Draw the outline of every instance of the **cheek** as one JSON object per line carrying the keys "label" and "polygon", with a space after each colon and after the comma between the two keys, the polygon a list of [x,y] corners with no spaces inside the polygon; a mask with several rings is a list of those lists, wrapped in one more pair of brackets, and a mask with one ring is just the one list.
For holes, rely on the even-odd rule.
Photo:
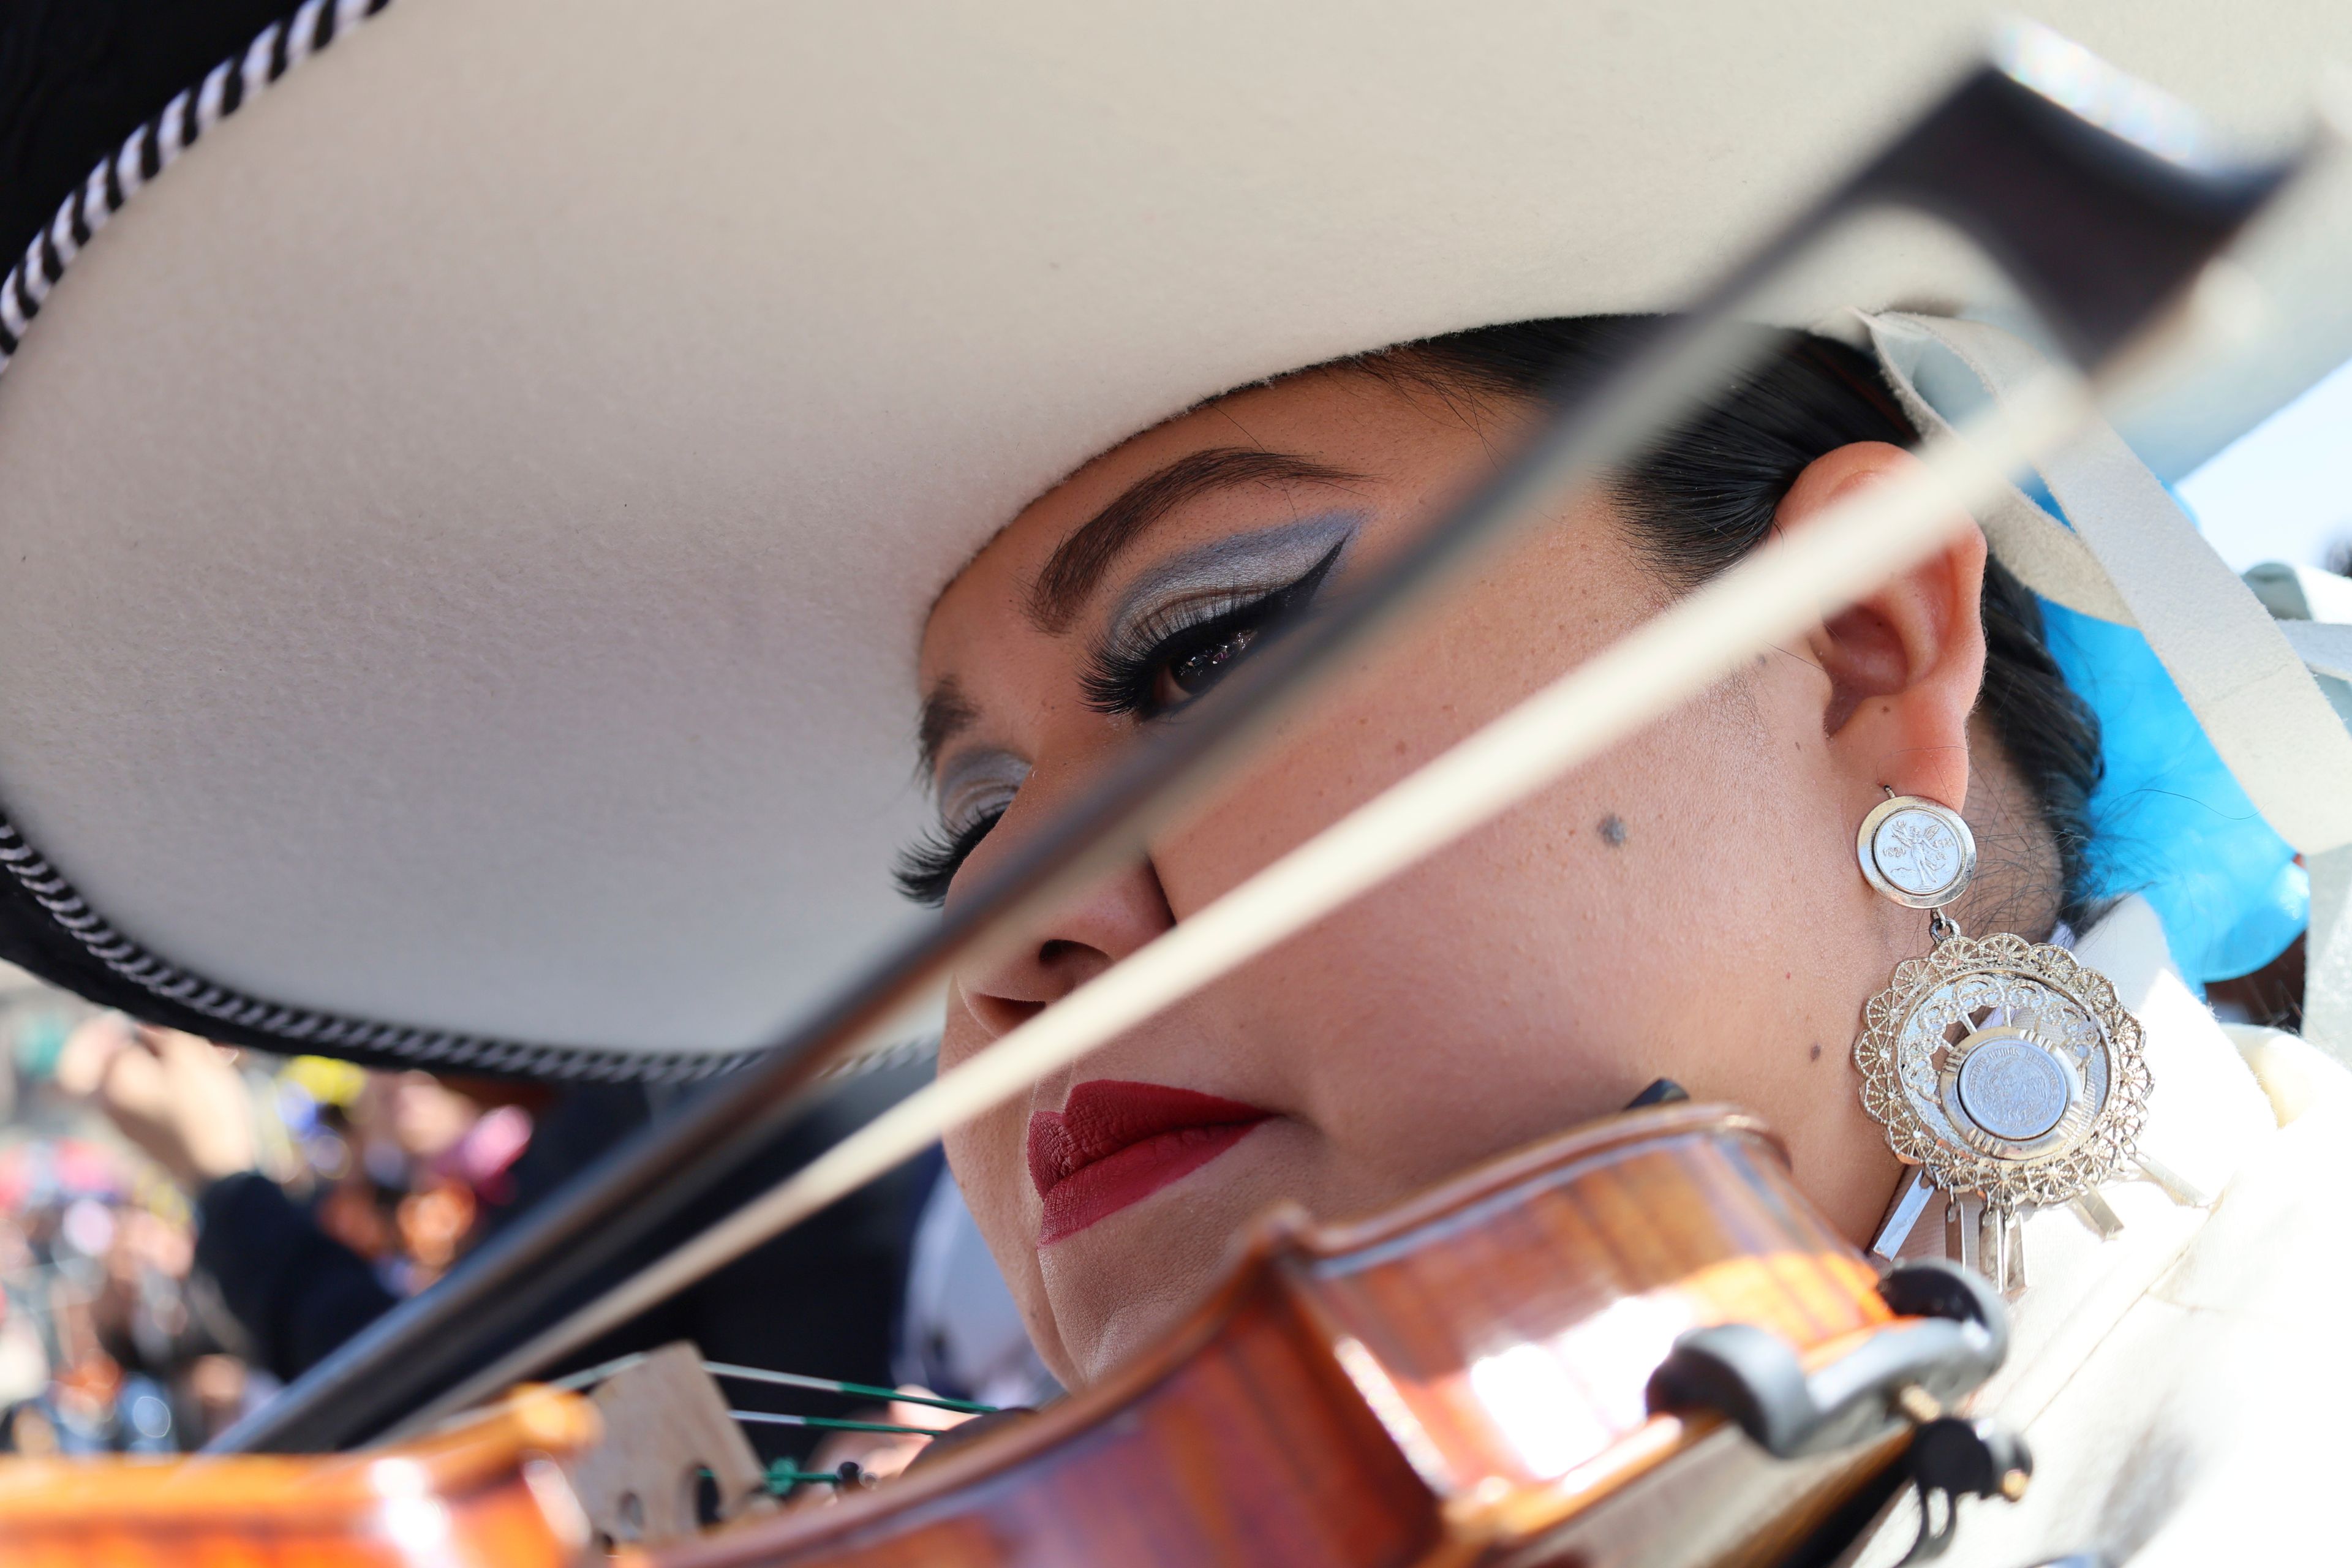
{"label": "cheek", "polygon": [[944,1141],[950,1168],[980,1227],[998,1258],[1034,1251],[1034,1225],[1023,1204],[1019,1126],[1021,1110],[1003,1107],[948,1132]]}
{"label": "cheek", "polygon": [[1072,1374],[1060,1348],[1040,1273],[1034,1242],[1038,1219],[1026,1200],[1028,1183],[1023,1152],[1027,1098],[1023,1098],[950,1131],[943,1140],[950,1172],[1013,1297],[1030,1337],[1053,1372],[1067,1384]]}
{"label": "cheek", "polygon": [[[1702,1098],[1776,1100],[1772,1076],[1810,1065],[1809,1045],[1833,1037],[1856,1003],[1836,974],[1846,910],[1833,796],[1819,755],[1743,689],[1688,708],[1283,946],[1213,993],[1212,1030],[1251,1037],[1287,1100],[1328,1137],[1336,1162],[1328,1195],[1340,1210],[1373,1206],[1481,1158],[1617,1109],[1659,1076],[1675,1078]],[[1406,769],[1386,728],[1368,721],[1300,747],[1244,808],[1223,811],[1169,845],[1158,862],[1181,912]]]}
{"label": "cheek", "polygon": [[[948,1131],[943,1139],[950,1168],[980,1227],[1002,1266],[1008,1258],[1032,1254],[1035,1220],[1025,1204],[1029,1185],[1025,1165],[1025,1135],[1030,1096],[1021,1095]],[[959,1002],[951,1002],[947,1011],[938,1068],[943,1075],[979,1052],[989,1042],[987,1034]]]}

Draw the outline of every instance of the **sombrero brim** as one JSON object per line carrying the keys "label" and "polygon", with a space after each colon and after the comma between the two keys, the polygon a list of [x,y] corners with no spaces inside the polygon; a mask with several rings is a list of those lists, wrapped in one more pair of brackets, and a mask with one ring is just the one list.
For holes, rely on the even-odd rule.
{"label": "sombrero brim", "polygon": [[[1891,129],[1982,39],[1975,5],[1563,6],[838,6],[592,0],[402,0],[379,18],[317,0],[150,127],[33,260],[0,403],[0,789],[16,953],[87,990],[235,1038],[368,1058],[554,1073],[690,1071],[758,1043],[902,921],[886,868],[923,816],[911,751],[913,650],[924,607],[957,566],[1024,504],[1094,453],[1206,395],[1288,368],[1435,331],[1533,316],[1672,308]],[[2296,127],[2320,60],[2352,58],[2352,8],[2315,0],[2233,8],[2113,2],[2044,6],[2045,21],[2259,138]],[[2132,431],[2160,472],[2179,472],[2352,352],[2352,299],[2298,275],[2327,245],[2321,216],[2269,241],[2289,308],[2195,395],[2142,408]],[[1922,224],[1887,224],[1771,303],[1777,319],[1810,326],[1849,306],[1999,307],[1987,270]]]}

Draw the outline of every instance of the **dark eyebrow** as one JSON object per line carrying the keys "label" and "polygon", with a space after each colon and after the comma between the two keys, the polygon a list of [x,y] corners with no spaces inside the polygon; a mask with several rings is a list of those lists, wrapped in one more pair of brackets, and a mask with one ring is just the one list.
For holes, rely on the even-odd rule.
{"label": "dark eyebrow", "polygon": [[1234,486],[1298,483],[1348,484],[1364,477],[1296,456],[1252,448],[1220,447],[1192,453],[1138,480],[1062,542],[1046,561],[1028,595],[1027,616],[1040,630],[1055,635],[1066,630],[1072,617],[1120,552],[1171,510],[1204,493]]}
{"label": "dark eyebrow", "polygon": [[972,726],[978,719],[977,710],[963,693],[952,677],[944,679],[922,699],[918,737],[921,772],[927,782],[935,778],[939,755],[947,743]]}

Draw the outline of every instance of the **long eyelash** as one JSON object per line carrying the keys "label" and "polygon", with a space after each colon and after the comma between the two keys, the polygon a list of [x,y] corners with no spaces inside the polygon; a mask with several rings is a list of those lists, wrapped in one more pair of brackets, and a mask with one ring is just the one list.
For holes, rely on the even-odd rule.
{"label": "long eyelash", "polygon": [[1087,707],[1108,715],[1139,713],[1149,705],[1156,672],[1167,662],[1242,631],[1257,628],[1272,631],[1314,595],[1349,542],[1342,540],[1314,565],[1290,583],[1192,621],[1184,619],[1201,609],[1199,602],[1149,616],[1129,632],[1124,646],[1099,644],[1089,654],[1080,684]]}
{"label": "long eyelash", "polygon": [[934,909],[943,904],[952,879],[965,861],[1004,814],[1000,810],[981,816],[958,832],[936,826],[899,852],[892,875],[903,897]]}
{"label": "long eyelash", "polygon": [[[1171,617],[1150,616],[1130,634],[1135,646],[1129,650],[1102,646],[1091,652],[1082,684],[1090,706],[1110,714],[1141,711],[1148,702],[1158,666],[1189,648],[1178,645],[1206,645],[1242,630],[1262,626],[1271,630],[1312,597],[1347,545],[1342,540],[1309,570],[1286,584],[1186,625],[1181,617],[1200,605],[1179,606]],[[980,816],[959,831],[936,826],[900,851],[891,875],[902,894],[911,900],[936,909],[943,904],[954,876],[1004,814],[1001,809]]]}

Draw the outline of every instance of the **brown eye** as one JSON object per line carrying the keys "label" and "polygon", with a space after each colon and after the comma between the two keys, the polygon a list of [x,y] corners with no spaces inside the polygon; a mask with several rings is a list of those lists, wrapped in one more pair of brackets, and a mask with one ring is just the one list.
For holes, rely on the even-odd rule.
{"label": "brown eye", "polygon": [[1259,634],[1258,626],[1244,626],[1230,631],[1206,645],[1191,649],[1162,664],[1154,686],[1152,707],[1162,710],[1178,706],[1209,689],[1242,658]]}
{"label": "brown eye", "polygon": [[1132,715],[1144,721],[1175,711],[1208,690],[1254,651],[1262,634],[1279,630],[1285,620],[1310,601],[1347,542],[1342,539],[1307,573],[1290,584],[1213,613],[1197,602],[1175,607],[1169,619],[1201,614],[1202,618],[1163,630],[1152,626],[1153,616],[1133,629],[1138,646],[1100,645],[1092,650],[1078,682],[1089,707],[1106,715]]}

